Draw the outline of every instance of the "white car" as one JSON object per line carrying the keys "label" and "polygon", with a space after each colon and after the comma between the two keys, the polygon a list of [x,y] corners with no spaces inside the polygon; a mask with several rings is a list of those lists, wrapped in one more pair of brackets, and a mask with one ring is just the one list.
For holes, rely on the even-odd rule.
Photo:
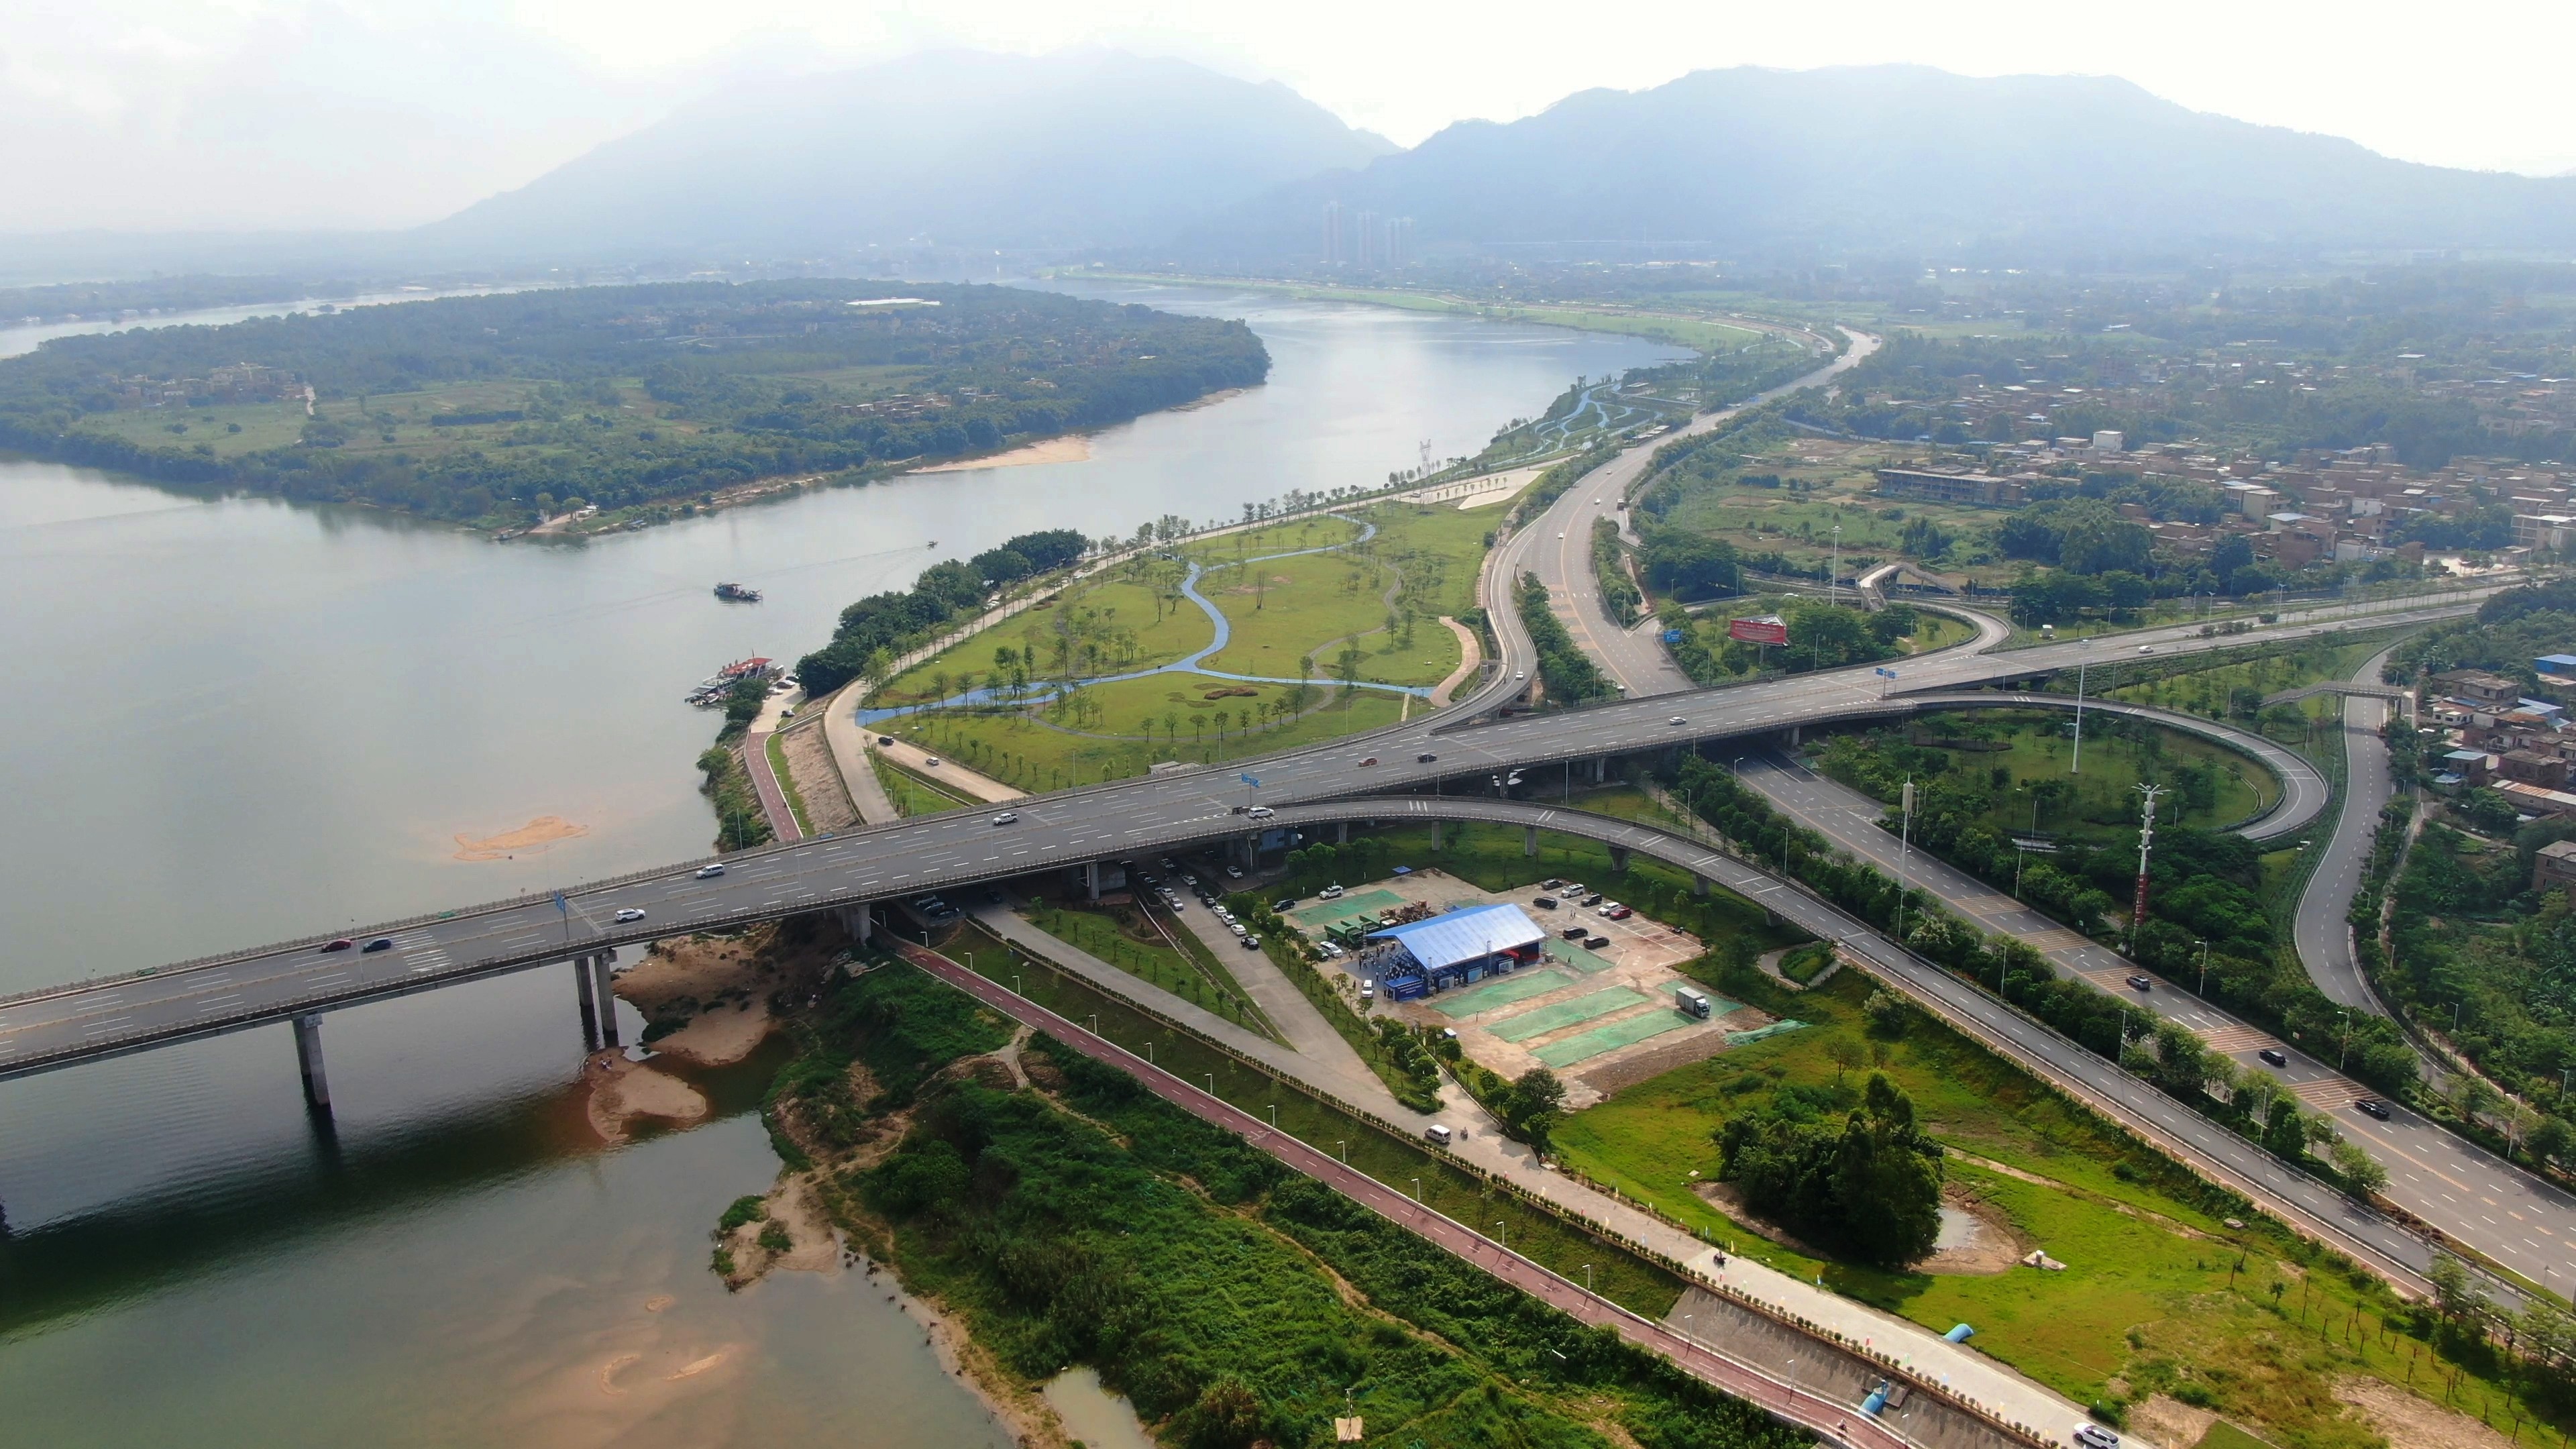
{"label": "white car", "polygon": [[1344,887],[1338,884],[1332,884],[1318,894],[1320,899],[1337,899],[1344,895]]}
{"label": "white car", "polygon": [[2139,645],[2137,652],[2141,655],[2154,653],[2154,646],[2150,645]]}
{"label": "white car", "polygon": [[615,914],[614,919],[618,924],[629,923],[645,919],[646,913],[642,908],[620,908]]}
{"label": "white car", "polygon": [[924,763],[928,767],[939,767],[942,763],[941,758],[934,756],[927,756]]}
{"label": "white car", "polygon": [[2117,1434],[2099,1425],[2087,1422],[2076,1426],[2072,1433],[2073,1440],[2087,1449],[2119,1449],[2121,1442]]}
{"label": "white car", "polygon": [[695,873],[697,878],[704,879],[723,875],[727,867],[722,863],[714,863],[699,868]]}
{"label": "white car", "polygon": [[1668,725],[1673,726],[1684,726],[1687,722],[1686,718],[1681,716],[1673,716],[1668,721]]}
{"label": "white car", "polygon": [[995,826],[1003,826],[1017,823],[1018,817],[1015,812],[1005,811],[992,816],[990,823]]}

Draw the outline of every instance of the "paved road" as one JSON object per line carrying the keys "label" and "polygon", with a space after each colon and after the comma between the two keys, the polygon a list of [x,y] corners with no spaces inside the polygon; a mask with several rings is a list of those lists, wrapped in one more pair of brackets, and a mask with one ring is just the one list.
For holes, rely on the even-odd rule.
{"label": "paved road", "polygon": [[[1524,572],[1537,572],[1576,642],[1605,664],[1633,698],[1691,691],[1694,684],[1672,663],[1655,630],[1630,631],[1604,613],[1589,559],[1594,521],[1605,518],[1624,525],[1627,494],[1645,472],[1656,446],[1713,430],[1743,412],[1800,389],[1823,384],[1876,352],[1882,340],[1869,334],[1849,333],[1850,343],[1842,355],[1823,368],[1729,408],[1703,415],[1650,447],[1634,447],[1582,477],[1544,516],[1533,520],[1504,548],[1496,577],[1507,587]],[[1504,646],[1509,659],[1524,661],[1532,657],[1516,617]],[[1489,612],[1510,613],[1508,591],[1489,604]]]}
{"label": "paved road", "polygon": [[[2379,815],[2394,793],[2382,731],[2389,706],[2386,700],[2355,695],[2345,700],[2343,727],[2347,758],[2345,806],[2321,859],[2317,862],[2295,914],[2293,937],[2297,955],[2318,989],[2338,1004],[2382,1016],[2389,1015],[2361,971],[2346,915],[2367,866]],[[2356,671],[2352,681],[2376,684],[2393,649],[2376,654]]]}
{"label": "paved road", "polygon": [[[2398,1106],[2385,1124],[2351,1106],[2373,1093],[2334,1066],[2203,1000],[2182,984],[2166,980],[1919,850],[1904,867],[1911,883],[1932,893],[1983,931],[2025,939],[2069,975],[2125,1000],[2141,1017],[2178,1021],[2241,1066],[2272,1072],[2309,1108],[2327,1113],[2344,1136],[2368,1149],[2390,1172],[2387,1201],[2529,1279],[2568,1291],[2570,1255],[2576,1252],[2576,1199]],[[1878,825],[1883,805],[1767,751],[1747,759],[1737,770],[1744,781],[1790,814],[1891,875],[1897,874],[1901,843]],[[2287,1065],[2275,1068],[2258,1057],[2266,1049],[2281,1052]],[[2153,989],[2138,992],[2125,984],[2132,974],[2151,980]]]}
{"label": "paved road", "polygon": [[[1932,1330],[1751,1260],[1726,1257],[1689,1233],[1627,1202],[1541,1166],[1527,1146],[1504,1139],[1492,1117],[1451,1086],[1444,1088],[1443,1120],[1459,1129],[1453,1152],[1461,1160],[1628,1241],[1644,1244],[1742,1303],[1748,1300],[1770,1313],[1817,1325],[1893,1354],[1909,1372],[1995,1410],[2012,1423],[2071,1424],[2082,1417],[2079,1406],[1970,1346],[1948,1343]],[[977,909],[977,919],[1003,939],[1110,994],[1144,1006],[1238,1055],[1327,1098],[1389,1123],[1415,1119],[1289,982],[1278,983],[1290,994],[1265,1008],[1296,1043],[1319,1031],[1333,1037],[1322,1049],[1294,1049],[1252,1032],[1036,929],[1007,908],[991,905]],[[1819,1387],[1823,1379],[1797,1334],[1754,1342],[1727,1331],[1728,1320],[1704,1314],[1682,1326],[1704,1342],[1718,1341],[1725,1356],[1782,1378],[1804,1357],[1803,1383]],[[1849,1401],[1856,1402],[1879,1376],[1848,1364]],[[1765,1314],[1739,1306],[1734,1328],[1759,1330]]]}
{"label": "paved road", "polygon": [[1644,1319],[1407,1196],[1141,1058],[932,951],[906,945],[900,948],[908,960],[1013,1019],[1045,1032],[1091,1058],[1130,1073],[1158,1095],[1216,1126],[1232,1131],[1289,1167],[1336,1190],[1489,1274],[1588,1325],[1609,1327],[1626,1341],[1660,1354],[1700,1380],[1780,1418],[1848,1444],[1876,1449],[1909,1449],[1908,1442],[1888,1426],[1844,1404],[1711,1351],[1653,1320]]}

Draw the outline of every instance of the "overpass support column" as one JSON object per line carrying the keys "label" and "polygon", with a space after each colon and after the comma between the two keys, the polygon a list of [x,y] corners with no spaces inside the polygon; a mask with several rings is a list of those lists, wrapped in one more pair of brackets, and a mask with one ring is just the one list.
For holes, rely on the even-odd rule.
{"label": "overpass support column", "polygon": [[1694,874],[1693,883],[1695,896],[1706,898],[1710,892],[1710,883],[1705,876]]}
{"label": "overpass support column", "polygon": [[588,958],[581,957],[572,962],[586,1050],[595,1050],[598,1039],[598,1013],[595,999],[593,978]]}
{"label": "overpass support column", "polygon": [[328,1113],[331,1103],[319,1034],[320,1014],[308,1014],[293,1018],[292,1024],[303,1091],[309,1107]]}
{"label": "overpass support column", "polygon": [[1593,764],[1593,780],[1595,784],[1602,784],[1607,782],[1607,756],[1595,757]]}
{"label": "overpass support column", "polygon": [[838,911],[839,920],[846,934],[855,945],[865,945],[872,939],[872,914],[869,903],[861,902],[856,904],[840,907]]}
{"label": "overpass support column", "polygon": [[1629,869],[1630,854],[1629,847],[1614,845],[1609,847],[1612,866],[1615,872],[1624,873]]}
{"label": "overpass support column", "polygon": [[1095,861],[1085,862],[1084,868],[1084,885],[1089,901],[1097,903],[1100,898],[1099,862]]}
{"label": "overpass support column", "polygon": [[1444,834],[1444,822],[1436,819],[1431,822],[1431,847],[1436,852],[1443,850]]}
{"label": "overpass support column", "polygon": [[1524,855],[1528,857],[1535,857],[1538,853],[1538,832],[1535,825],[1525,827]]}
{"label": "overpass support column", "polygon": [[1342,821],[1337,824],[1337,844],[1345,845],[1349,844],[1349,821]]}
{"label": "overpass support column", "polygon": [[599,1006],[601,1040],[604,1047],[614,1048],[620,1045],[616,1011],[616,999],[613,993],[611,966],[614,956],[613,951],[603,951],[588,958]]}

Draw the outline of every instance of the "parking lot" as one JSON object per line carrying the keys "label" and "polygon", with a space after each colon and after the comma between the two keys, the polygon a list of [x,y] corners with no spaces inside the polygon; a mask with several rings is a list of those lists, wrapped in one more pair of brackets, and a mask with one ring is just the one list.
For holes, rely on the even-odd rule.
{"label": "parking lot", "polygon": [[[1508,1078],[1545,1065],[1566,1080],[1569,1108],[1580,1108],[1636,1081],[1725,1049],[1732,1038],[1778,1025],[1767,1014],[1708,992],[1675,969],[1702,954],[1694,937],[1641,914],[1614,920],[1583,904],[1570,883],[1489,892],[1433,868],[1346,888],[1337,899],[1308,898],[1288,918],[1315,940],[1336,924],[1365,916],[1381,919],[1413,902],[1437,911],[1499,901],[1519,906],[1546,934],[1546,962],[1404,1003],[1376,1002],[1372,1010],[1425,1026],[1454,1029],[1468,1058]],[[1711,1017],[1699,1019],[1676,1008],[1676,990],[1697,989],[1710,1001]],[[1348,957],[1327,963],[1348,975]],[[1580,927],[1581,940],[1568,940],[1565,932]]]}

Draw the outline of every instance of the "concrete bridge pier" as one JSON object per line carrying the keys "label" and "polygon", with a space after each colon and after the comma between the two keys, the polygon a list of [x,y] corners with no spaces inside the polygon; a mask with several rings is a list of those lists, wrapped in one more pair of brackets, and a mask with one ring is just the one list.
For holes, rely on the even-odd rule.
{"label": "concrete bridge pier", "polygon": [[1444,849],[1444,822],[1436,819],[1431,822],[1431,846],[1435,853]]}
{"label": "concrete bridge pier", "polygon": [[1694,874],[1693,881],[1694,895],[1705,899],[1710,893],[1710,881],[1704,876]]}
{"label": "concrete bridge pier", "polygon": [[615,957],[613,949],[595,954],[588,958],[599,1008],[601,1044],[606,1048],[617,1048],[620,1044],[616,1012],[616,999],[613,995],[611,965]]}
{"label": "concrete bridge pier", "polygon": [[1090,902],[1097,903],[1101,897],[1099,861],[1087,861],[1083,867],[1083,878],[1085,891]]}
{"label": "concrete bridge pier", "polygon": [[1336,844],[1347,845],[1349,841],[1350,826],[1348,821],[1337,822],[1337,833]]}
{"label": "concrete bridge pier", "polygon": [[1526,857],[1536,857],[1539,853],[1538,830],[1535,825],[1525,827],[1524,853]]}
{"label": "concrete bridge pier", "polygon": [[1593,781],[1596,785],[1606,784],[1608,777],[1608,758],[1606,755],[1593,758]]}
{"label": "concrete bridge pier", "polygon": [[319,1039],[320,1014],[316,1013],[293,1017],[292,1024],[303,1091],[309,1107],[316,1111],[329,1113],[331,1105],[324,1060]]}
{"label": "concrete bridge pier", "polygon": [[853,943],[857,945],[866,945],[872,939],[872,914],[868,903],[863,902],[837,908],[839,922]]}
{"label": "concrete bridge pier", "polygon": [[1608,848],[1614,872],[1625,873],[1629,868],[1630,852],[1628,847],[1613,845]]}
{"label": "concrete bridge pier", "polygon": [[593,975],[587,958],[576,958],[572,963],[576,986],[586,1052],[598,1048],[598,1014],[594,991]]}

